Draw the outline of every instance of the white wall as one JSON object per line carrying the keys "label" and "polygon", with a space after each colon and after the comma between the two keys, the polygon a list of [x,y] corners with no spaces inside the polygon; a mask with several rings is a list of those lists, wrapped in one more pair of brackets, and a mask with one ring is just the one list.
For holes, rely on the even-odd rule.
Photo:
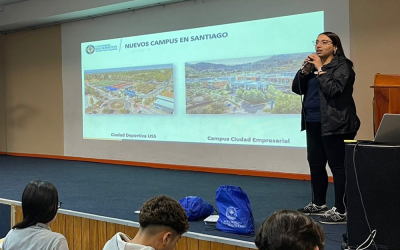
{"label": "white wall", "polygon": [[7,143],[6,136],[7,138],[6,125],[6,92],[5,71],[5,65],[4,44],[4,35],[0,35],[0,152],[6,152],[7,150]]}

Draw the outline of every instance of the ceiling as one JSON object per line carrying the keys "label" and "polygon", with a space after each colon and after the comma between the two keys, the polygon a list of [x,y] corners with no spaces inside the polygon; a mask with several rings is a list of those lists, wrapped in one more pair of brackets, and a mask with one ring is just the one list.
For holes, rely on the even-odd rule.
{"label": "ceiling", "polygon": [[28,1],[26,0],[0,0],[0,5],[6,5],[13,4],[25,1]]}
{"label": "ceiling", "polygon": [[62,23],[69,22],[118,13],[140,9],[186,1],[194,1],[192,0],[131,0],[129,1],[123,0],[51,0],[0,0],[0,33],[7,33],[30,29]]}

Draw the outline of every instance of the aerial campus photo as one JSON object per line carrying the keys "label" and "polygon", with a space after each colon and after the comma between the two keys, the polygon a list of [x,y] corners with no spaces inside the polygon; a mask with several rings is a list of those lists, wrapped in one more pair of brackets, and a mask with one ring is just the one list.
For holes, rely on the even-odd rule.
{"label": "aerial campus photo", "polygon": [[299,97],[290,91],[294,77],[302,63],[309,53],[298,53],[294,54],[289,54],[273,55],[261,57],[206,61],[186,63],[185,67],[186,101],[186,114],[299,114],[301,110],[301,103]]}
{"label": "aerial campus photo", "polygon": [[134,67],[116,68],[110,69],[84,70],[85,114],[124,114],[129,115],[147,114],[170,115],[174,113],[174,96],[173,67],[173,64],[157,65]]}

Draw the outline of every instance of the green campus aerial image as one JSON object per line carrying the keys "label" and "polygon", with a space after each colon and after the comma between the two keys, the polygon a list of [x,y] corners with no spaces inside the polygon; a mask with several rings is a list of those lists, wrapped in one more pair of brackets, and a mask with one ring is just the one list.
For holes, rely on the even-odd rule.
{"label": "green campus aerial image", "polygon": [[124,114],[128,115],[149,114],[170,115],[174,113],[174,96],[173,67],[173,64],[159,65],[110,69],[88,70],[84,70],[85,114]]}
{"label": "green campus aerial image", "polygon": [[263,57],[243,58],[186,63],[185,69],[186,95],[186,114],[299,114],[301,110],[301,104],[298,96],[290,92],[294,77],[302,63],[309,53],[298,53],[294,54],[273,55]]}

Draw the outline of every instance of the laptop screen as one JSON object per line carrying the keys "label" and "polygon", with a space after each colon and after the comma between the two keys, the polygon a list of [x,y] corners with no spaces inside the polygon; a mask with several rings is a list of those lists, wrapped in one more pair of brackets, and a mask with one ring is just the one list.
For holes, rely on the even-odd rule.
{"label": "laptop screen", "polygon": [[393,114],[385,113],[382,119],[374,140],[375,142],[384,143],[399,143],[400,145],[400,114]]}

